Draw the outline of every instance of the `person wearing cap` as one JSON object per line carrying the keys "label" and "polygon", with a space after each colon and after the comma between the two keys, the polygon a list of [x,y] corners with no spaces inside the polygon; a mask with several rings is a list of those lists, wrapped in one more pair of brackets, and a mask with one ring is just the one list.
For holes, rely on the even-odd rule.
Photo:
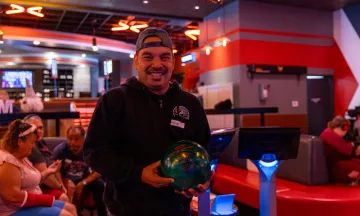
{"label": "person wearing cap", "polygon": [[209,187],[211,178],[195,189],[190,189],[186,191],[176,191],[167,185],[175,181],[170,178],[164,178],[159,175],[160,161],[166,150],[172,143],[181,140],[191,140],[201,144],[206,148],[210,139],[210,129],[204,110],[199,101],[195,96],[182,90],[176,82],[170,82],[174,67],[175,60],[173,55],[171,39],[165,30],[158,28],[148,28],[140,33],[136,45],[136,53],[134,57],[134,65],[138,73],[138,77],[131,77],[123,84],[105,93],[99,100],[89,125],[84,147],[84,153],[85,159],[91,168],[102,175],[107,180],[104,195],[104,200],[110,213],[115,216],[130,215],[160,215],[185,216],[189,215],[190,201],[193,196],[198,196]]}
{"label": "person wearing cap", "polygon": [[350,126],[350,122],[342,116],[337,116],[328,123],[328,127],[321,133],[320,137],[324,143],[325,154],[330,175],[330,181],[333,183],[350,183],[356,181],[360,179],[360,160],[356,157],[360,157],[360,147],[355,145],[351,142],[345,141],[343,138],[346,134]]}

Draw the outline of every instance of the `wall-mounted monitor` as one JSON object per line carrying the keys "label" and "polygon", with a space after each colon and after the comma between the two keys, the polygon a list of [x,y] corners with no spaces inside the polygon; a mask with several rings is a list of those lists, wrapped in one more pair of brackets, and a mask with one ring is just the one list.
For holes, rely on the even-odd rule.
{"label": "wall-mounted monitor", "polygon": [[192,53],[187,54],[181,57],[181,61],[182,63],[186,63],[195,62],[196,60],[196,54],[192,52]]}
{"label": "wall-mounted monitor", "polygon": [[26,79],[28,79],[31,86],[33,85],[33,71],[29,70],[2,70],[1,73],[1,88],[26,88]]}
{"label": "wall-mounted monitor", "polygon": [[112,69],[113,69],[112,64],[112,60],[107,60],[105,61],[104,62],[104,75],[107,76],[113,72]]}

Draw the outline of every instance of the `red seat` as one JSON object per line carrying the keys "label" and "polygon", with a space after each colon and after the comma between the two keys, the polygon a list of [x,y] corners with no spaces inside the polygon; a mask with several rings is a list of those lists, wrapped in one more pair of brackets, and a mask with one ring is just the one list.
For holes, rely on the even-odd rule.
{"label": "red seat", "polygon": [[[320,215],[333,216],[358,214],[360,201],[360,187],[355,187],[335,185],[315,186],[309,186],[296,183],[277,178],[277,206],[278,216],[305,216],[318,216]],[[245,170],[222,164],[219,164],[217,168],[212,189],[215,193],[222,194],[236,193],[235,200],[255,208],[259,208],[259,174],[257,173]]]}

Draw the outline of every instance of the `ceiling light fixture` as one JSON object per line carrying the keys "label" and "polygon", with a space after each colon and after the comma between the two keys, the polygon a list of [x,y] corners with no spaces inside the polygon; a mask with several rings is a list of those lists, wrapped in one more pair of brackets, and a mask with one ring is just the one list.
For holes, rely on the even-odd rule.
{"label": "ceiling light fixture", "polygon": [[194,40],[197,40],[197,37],[193,35],[198,35],[196,36],[200,35],[200,30],[198,29],[196,30],[189,30],[185,31],[185,35]]}
{"label": "ceiling light fixture", "polygon": [[34,42],[33,40],[33,44],[36,45],[40,45],[40,41],[35,40]]}
{"label": "ceiling light fixture", "polygon": [[[5,12],[7,14],[14,14],[23,13],[25,12],[25,8],[21,6],[15,4],[11,4],[10,6],[12,9]],[[34,6],[36,7],[31,7],[26,10],[26,12],[35,16],[42,17],[44,17],[44,14],[40,12],[43,8],[39,6]]]}
{"label": "ceiling light fixture", "polygon": [[198,6],[193,7],[197,10],[201,7]]}
{"label": "ceiling light fixture", "polygon": [[129,25],[126,24],[121,22],[121,20],[119,23],[120,27],[114,27],[110,30],[115,31],[119,31],[126,30],[130,28]]}
{"label": "ceiling light fixture", "polygon": [[36,7],[32,7],[27,9],[27,12],[30,14],[40,17],[44,17],[44,14],[41,13],[42,7],[38,6]]}
{"label": "ceiling light fixture", "polygon": [[131,30],[135,32],[138,33],[141,31],[139,29],[148,27],[148,24],[142,24],[140,25],[134,25],[130,27],[130,31]]}
{"label": "ceiling light fixture", "polygon": [[130,58],[134,58],[134,54],[130,54],[129,56]]}
{"label": "ceiling light fixture", "polygon": [[133,25],[129,25],[124,23],[120,21],[119,20],[119,25],[121,26],[117,27],[114,27],[110,30],[115,31],[121,31],[131,29],[129,30],[133,31],[137,33],[141,32],[140,31],[139,29],[145,28],[148,27],[148,24],[144,23],[145,24],[139,24],[135,25],[136,22],[130,22],[132,23],[129,23]]}
{"label": "ceiling light fixture", "polygon": [[13,9],[11,10],[6,11],[6,14],[12,14],[23,13],[25,10],[25,8],[21,6],[15,4],[11,4],[10,7]]}
{"label": "ceiling light fixture", "polygon": [[86,56],[86,54],[84,52],[81,56],[83,57],[81,58],[85,58]]}
{"label": "ceiling light fixture", "polygon": [[146,0],[143,1],[144,4],[148,4],[150,2]]}

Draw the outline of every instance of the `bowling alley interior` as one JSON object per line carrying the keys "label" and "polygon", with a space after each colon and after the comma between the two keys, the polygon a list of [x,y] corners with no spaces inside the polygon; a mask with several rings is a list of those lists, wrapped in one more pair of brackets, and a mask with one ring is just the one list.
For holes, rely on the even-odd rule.
{"label": "bowling alley interior", "polygon": [[[50,189],[60,192],[61,196],[53,193],[54,199],[74,204],[78,215],[116,215],[101,198],[108,179],[100,173],[94,181],[103,183],[86,191],[88,178],[81,179],[77,185],[62,174],[68,159],[56,157],[60,146],[76,151],[86,145],[87,132],[95,110],[104,108],[100,104],[108,93],[124,86],[128,79],[139,76],[135,62],[137,58],[137,41],[141,33],[151,26],[165,30],[171,39],[174,68],[169,83],[177,83],[181,89],[196,98],[203,109],[210,128],[210,141],[205,144],[210,166],[207,173],[214,172],[209,188],[198,196],[190,197],[189,215],[290,216],[337,216],[358,214],[360,201],[360,63],[358,59],[360,47],[360,0],[279,0],[102,0],[98,1],[64,0],[1,0],[0,5],[0,158],[0,168],[6,163],[1,155],[16,120],[34,126],[38,138],[31,152],[38,148],[41,154],[53,155],[52,161],[59,160],[62,164],[53,180],[61,185],[49,186],[48,180],[38,187],[44,195]],[[189,121],[196,117],[179,101],[181,110],[171,111],[172,118],[178,115]],[[6,196],[0,187],[0,216],[7,215]],[[76,134],[81,137],[78,149],[68,145]],[[167,125],[179,124],[177,130],[186,129],[186,124],[172,119]],[[80,156],[89,173],[94,174],[93,168]],[[51,168],[45,155],[44,169]],[[0,185],[4,176],[4,172],[0,172]],[[125,103],[128,101],[115,101],[112,103]],[[66,177],[70,184],[62,183]],[[193,181],[188,173],[187,181]],[[38,168],[28,156],[33,166]]]}

